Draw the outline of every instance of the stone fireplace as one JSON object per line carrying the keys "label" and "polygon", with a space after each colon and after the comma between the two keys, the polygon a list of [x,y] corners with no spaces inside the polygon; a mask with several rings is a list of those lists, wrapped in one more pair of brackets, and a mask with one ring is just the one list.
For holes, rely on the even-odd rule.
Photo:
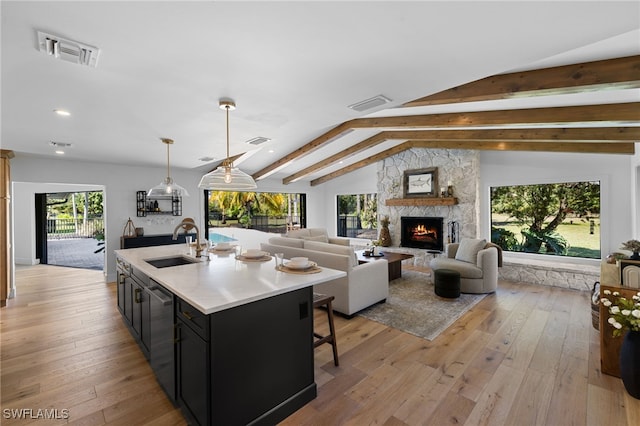
{"label": "stone fireplace", "polygon": [[416,248],[431,251],[442,252],[444,249],[444,219],[441,217],[401,217],[401,225],[400,229],[401,235],[401,247]]}

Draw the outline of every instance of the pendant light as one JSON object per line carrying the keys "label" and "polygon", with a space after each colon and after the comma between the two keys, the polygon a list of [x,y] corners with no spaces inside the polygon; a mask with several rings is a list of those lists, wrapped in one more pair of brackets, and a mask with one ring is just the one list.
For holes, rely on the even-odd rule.
{"label": "pendant light", "polygon": [[213,171],[206,174],[202,177],[198,187],[202,189],[226,191],[244,191],[257,188],[257,184],[251,176],[234,167],[229,154],[229,111],[235,109],[235,103],[230,100],[221,100],[219,104],[220,108],[226,110],[226,152],[227,156],[223,163]]}
{"label": "pendant light", "polygon": [[174,182],[170,175],[169,149],[170,145],[175,142],[171,139],[165,138],[161,138],[161,140],[167,147],[167,177],[159,184],[148,190],[147,195],[151,197],[166,196],[190,196],[187,190],[181,186]]}

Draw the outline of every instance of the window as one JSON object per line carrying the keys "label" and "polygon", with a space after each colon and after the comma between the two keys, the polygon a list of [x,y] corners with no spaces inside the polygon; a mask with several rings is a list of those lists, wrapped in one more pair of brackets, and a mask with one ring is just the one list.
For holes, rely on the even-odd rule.
{"label": "window", "polygon": [[342,195],[337,195],[337,214],[338,218],[337,235],[345,237],[352,237],[375,239],[377,238],[377,202],[376,193],[371,194],[364,194]]}
{"label": "window", "polygon": [[600,182],[566,182],[560,183],[491,187],[491,241],[500,246],[506,251],[586,258],[601,258],[600,229]]}
{"label": "window", "polygon": [[207,227],[242,227],[255,229],[266,232],[279,233],[284,233],[289,229],[306,226],[306,194],[241,192],[213,191],[205,191],[205,198],[207,202]]}

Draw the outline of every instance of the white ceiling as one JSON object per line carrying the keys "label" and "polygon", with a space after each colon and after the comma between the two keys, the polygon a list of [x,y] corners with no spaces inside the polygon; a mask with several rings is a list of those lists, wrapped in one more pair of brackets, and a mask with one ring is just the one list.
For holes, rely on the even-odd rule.
{"label": "white ceiling", "polygon": [[[171,168],[209,169],[213,166],[198,159],[205,156],[225,158],[225,113],[217,107],[219,98],[234,98],[238,108],[230,113],[231,155],[257,148],[244,142],[259,135],[273,139],[239,164],[244,171],[253,174],[342,122],[362,116],[346,106],[382,93],[393,100],[390,107],[494,74],[640,54],[640,2],[584,1],[527,2],[517,1],[378,2],[368,1],[344,2],[112,2],[2,1],[2,77],[2,147],[19,153],[56,157],[49,141],[72,143],[64,158],[122,164],[166,166],[166,149],[159,138],[172,137]],[[639,101],[639,89],[426,107],[367,111],[378,116],[405,114]],[[40,30],[100,48],[96,69],[58,60],[39,51],[36,34]],[[366,130],[357,130],[272,175],[285,177],[372,134]],[[348,159],[350,163],[389,147],[387,142],[366,153]],[[57,108],[69,110],[72,115],[63,119],[52,112]]]}

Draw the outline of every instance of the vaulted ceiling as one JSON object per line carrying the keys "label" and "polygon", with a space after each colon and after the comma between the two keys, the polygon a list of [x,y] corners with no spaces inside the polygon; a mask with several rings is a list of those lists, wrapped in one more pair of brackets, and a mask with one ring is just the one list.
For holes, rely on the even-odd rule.
{"label": "vaulted ceiling", "polygon": [[[640,135],[640,3],[634,2],[559,1],[555,2],[296,2],[2,2],[2,149],[13,149],[17,155],[55,156],[51,141],[71,144],[63,156],[67,159],[160,167],[167,162],[161,136],[176,140],[171,149],[171,167],[208,171],[225,157],[225,117],[218,107],[218,99],[232,97],[239,107],[230,116],[231,153],[239,167],[259,180],[269,176],[286,184],[304,180],[315,186],[411,147],[631,154]],[[39,51],[38,30],[99,48],[96,68],[58,60]],[[380,94],[391,101],[360,112],[347,107]],[[257,136],[271,139],[257,146],[246,143]],[[54,116],[53,109],[69,109],[70,117]]]}

